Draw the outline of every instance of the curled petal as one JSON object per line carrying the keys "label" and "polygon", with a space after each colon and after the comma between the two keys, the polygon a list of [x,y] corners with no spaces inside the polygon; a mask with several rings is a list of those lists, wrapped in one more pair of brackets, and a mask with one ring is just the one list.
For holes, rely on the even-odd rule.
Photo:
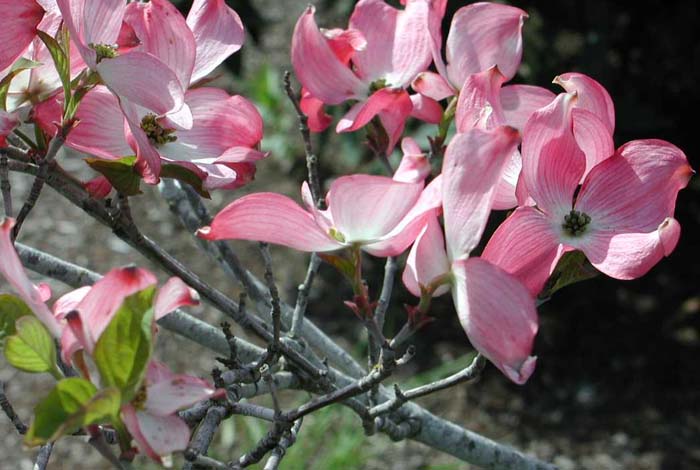
{"label": "curled petal", "polygon": [[[441,228],[436,215],[432,215],[418,236],[410,251],[406,262],[406,266],[402,276],[402,280],[407,289],[415,296],[421,297],[421,286],[426,286],[437,277],[449,272],[450,267],[445,250],[445,243]],[[443,285],[434,292],[433,296],[439,296],[449,291],[449,286]]]}
{"label": "curled petal", "polygon": [[309,90],[312,95],[328,104],[338,104],[348,99],[361,97],[366,85],[353,73],[351,69],[338,59],[328,43],[327,39],[320,31],[314,20],[315,9],[310,5],[298,20],[292,37],[292,64],[298,79],[304,87]]}
{"label": "curled petal", "polygon": [[154,313],[155,321],[178,308],[184,306],[194,306],[199,304],[199,294],[187,285],[178,277],[172,277],[159,289],[154,302]]}
{"label": "curled petal", "polygon": [[501,104],[505,119],[505,124],[512,126],[521,131],[524,129],[525,125],[530,117],[535,111],[548,105],[555,99],[556,95],[550,91],[542,87],[527,85],[511,85],[501,88]]}
{"label": "curled petal", "polygon": [[430,98],[420,94],[414,94],[410,96],[412,104],[411,118],[412,117],[416,118],[428,123],[435,124],[439,124],[443,115],[443,110],[438,102]]}
{"label": "curled petal", "polygon": [[467,77],[460,92],[455,115],[455,120],[457,132],[463,133],[473,128],[491,129],[505,123],[505,118],[501,107],[500,94],[500,88],[505,79],[496,66],[494,66],[483,72],[472,74]]}
{"label": "curled petal", "polygon": [[70,312],[77,309],[77,307],[90,290],[92,286],[85,286],[72,291],[71,291],[57,299],[53,306],[53,314],[58,320],[62,319]]}
{"label": "curled petal", "polygon": [[556,213],[569,210],[572,204],[574,192],[580,182],[585,169],[585,156],[578,146],[573,134],[572,109],[577,99],[573,94],[560,94],[551,104],[535,112],[528,121],[523,132],[522,153],[522,177],[528,193],[545,212]]}
{"label": "curled petal", "polygon": [[533,298],[523,284],[514,277],[498,267],[481,258],[471,258],[466,260],[459,260],[453,263],[452,270],[454,277],[453,298],[461,324],[473,346],[494,364],[512,381],[523,385],[534,371],[536,358],[531,355],[535,336],[538,330],[538,318]]}
{"label": "curled petal", "polygon": [[476,3],[462,8],[456,12],[453,18],[446,44],[447,70],[450,82],[460,88],[469,75],[484,71],[496,64],[507,81],[514,76],[520,64],[522,53],[522,27],[527,14],[518,8],[494,3]]}
{"label": "curled petal", "polygon": [[121,407],[121,417],[129,432],[136,442],[140,450],[150,458],[159,463],[163,462],[162,457],[166,457],[174,452],[186,449],[190,438],[190,430],[186,423],[176,415],[157,416],[141,411],[137,411],[132,405],[128,404]]}
{"label": "curled petal", "polygon": [[3,26],[0,30],[0,44],[2,44],[2,48],[0,48],[0,71],[10,67],[22,54],[32,41],[36,34],[36,29],[44,15],[44,11],[40,5],[32,0],[13,1],[7,0],[0,0],[0,9],[3,13]]}
{"label": "curled petal", "polygon": [[503,170],[501,178],[496,184],[492,208],[495,210],[506,210],[514,208],[518,205],[517,191],[517,187],[522,167],[522,159],[519,151],[516,149],[510,157]]}
{"label": "curled petal", "polygon": [[555,224],[549,217],[532,207],[520,207],[499,226],[487,244],[482,254],[482,258],[498,266],[519,279],[528,289],[533,296],[539,294],[560,258],[566,250],[560,241]]}
{"label": "curled petal", "polygon": [[420,148],[413,138],[407,137],[402,140],[401,145],[403,156],[400,164],[393,177],[395,181],[410,183],[415,183],[424,181],[431,171],[430,163],[425,154]]}
{"label": "curled petal", "polygon": [[576,93],[578,100],[576,106],[591,112],[605,123],[610,134],[613,134],[615,126],[615,111],[613,101],[606,89],[597,81],[581,73],[566,73],[556,77],[553,82],[560,85],[569,93]]}
{"label": "curled petal", "polygon": [[423,95],[433,99],[439,101],[454,95],[455,91],[452,87],[441,75],[429,71],[420,73],[414,80],[411,85],[414,90]]}
{"label": "curled petal", "polygon": [[447,252],[451,260],[466,258],[479,242],[491,210],[496,182],[501,178],[503,169],[518,145],[519,135],[515,129],[507,127],[500,127],[490,131],[475,128],[464,134],[457,134],[448,145],[443,164],[443,203]]}
{"label": "curled petal", "polygon": [[352,28],[345,30],[339,29],[323,30],[324,36],[328,39],[328,43],[338,59],[347,66],[356,52],[364,50],[367,46],[367,42],[362,32]]}
{"label": "curled petal", "polygon": [[308,118],[308,125],[311,132],[322,132],[329,127],[332,121],[332,117],[325,112],[324,107],[324,103],[310,94],[308,90],[302,88],[300,103],[301,110]]}
{"label": "curled petal", "polygon": [[332,251],[344,247],[341,243],[332,238],[316,224],[312,215],[305,211],[292,200],[282,195],[271,193],[256,193],[241,198],[230,204],[215,216],[210,226],[199,229],[197,235],[207,240],[237,239],[261,241],[287,246],[298,250],[312,252]]}
{"label": "curled petal", "polygon": [[30,281],[15,250],[11,235],[12,230],[15,224],[14,220],[10,218],[5,218],[0,224],[0,255],[3,259],[0,263],[0,273],[12,287],[37,317],[49,330],[54,337],[60,337],[62,328],[44,302],[39,288]]}
{"label": "curled petal", "polygon": [[191,81],[195,82],[211,72],[229,56],[241,48],[245,39],[245,32],[243,24],[239,16],[234,10],[227,6],[224,0],[195,0],[187,17],[187,24],[193,32],[196,45],[196,57]]}

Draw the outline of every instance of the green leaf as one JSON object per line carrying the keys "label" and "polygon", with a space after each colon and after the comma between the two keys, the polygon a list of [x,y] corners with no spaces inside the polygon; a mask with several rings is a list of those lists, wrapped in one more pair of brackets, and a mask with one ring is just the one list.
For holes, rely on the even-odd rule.
{"label": "green leaf", "polygon": [[94,359],[104,385],[116,387],[121,391],[124,402],[131,401],[143,379],[152,350],[153,311],[152,306],[155,291],[155,287],[150,287],[127,298],[119,309],[110,323],[97,341],[93,354]]}
{"label": "green leaf", "polygon": [[15,324],[18,319],[23,316],[32,315],[32,311],[23,300],[13,295],[7,294],[2,294],[0,297],[0,346],[4,343],[5,338],[16,333],[16,329]]}
{"label": "green leaf", "polygon": [[[69,56],[58,41],[46,33],[40,30],[37,30],[37,35],[44,43],[49,51],[62,84],[64,93],[64,112],[68,107],[71,98],[70,61]],[[65,41],[65,36],[61,34],[62,29],[59,33],[59,37],[61,41]]]}
{"label": "green leaf", "polygon": [[50,372],[54,374],[61,374],[57,371],[56,360],[56,350],[53,338],[41,322],[35,316],[23,316],[16,321],[16,333],[6,339],[5,350],[5,357],[10,364],[19,369],[28,372]]}
{"label": "green leaf", "polygon": [[596,277],[600,273],[591,264],[587,259],[584,253],[580,251],[571,251],[563,255],[539,296],[537,297],[542,300],[550,298],[557,291],[569,285]]}
{"label": "green leaf", "polygon": [[26,445],[31,446],[41,445],[49,441],[54,441],[63,435],[70,434],[81,428],[91,424],[105,424],[114,421],[118,416],[121,400],[119,391],[115,388],[108,388],[98,392],[95,386],[90,382],[81,378],[69,378],[59,381],[51,392],[35,408],[35,417],[28,431],[24,441]]}
{"label": "green leaf", "polygon": [[162,164],[160,176],[166,178],[170,178],[178,180],[189,185],[201,196],[210,199],[210,195],[203,187],[203,181],[196,173],[180,165],[168,163]]}
{"label": "green leaf", "polygon": [[104,160],[93,158],[85,159],[89,166],[107,178],[114,188],[126,196],[131,196],[141,194],[140,186],[141,178],[135,167],[136,160],[136,156],[129,156],[116,160]]}
{"label": "green leaf", "polygon": [[351,282],[354,282],[355,272],[355,266],[352,261],[340,256],[327,254],[319,254],[318,256],[324,261],[334,267]]}
{"label": "green leaf", "polygon": [[18,74],[26,70],[40,66],[41,63],[29,60],[30,59],[21,58],[15,62],[7,74],[0,82],[0,109],[5,110],[7,109],[6,104],[8,91],[12,81]]}

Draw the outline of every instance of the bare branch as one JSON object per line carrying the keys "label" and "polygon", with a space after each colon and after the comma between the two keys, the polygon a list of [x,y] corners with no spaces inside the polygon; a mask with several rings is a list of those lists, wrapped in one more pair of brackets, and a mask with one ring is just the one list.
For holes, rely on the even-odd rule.
{"label": "bare branch", "polygon": [[282,436],[278,444],[272,452],[270,457],[266,463],[264,470],[277,470],[283,457],[288,449],[295,443],[303,421],[303,419],[299,419],[294,424],[292,428]]}
{"label": "bare branch", "polygon": [[8,158],[4,153],[0,153],[0,190],[2,194],[5,217],[12,217],[13,213],[11,190],[11,184],[9,179]]}
{"label": "bare branch", "polygon": [[50,442],[40,447],[39,452],[34,463],[33,470],[44,470],[46,469],[53,449],[54,443]]}
{"label": "bare branch", "polygon": [[292,323],[289,332],[290,336],[294,338],[299,337],[300,331],[302,327],[306,310],[308,303],[308,298],[312,284],[319,267],[321,260],[319,256],[315,253],[312,253],[309,262],[305,279],[303,283],[298,286],[298,294],[295,307],[292,316]]}
{"label": "bare branch", "polygon": [[4,381],[0,381],[0,406],[12,423],[19,434],[22,435],[26,434],[28,428],[27,427],[16,413],[13,407],[9,401],[6,395],[5,390],[6,385]]}
{"label": "bare branch", "polygon": [[[273,357],[277,353],[280,344],[281,324],[281,310],[279,292],[274,279],[271,254],[267,243],[260,242],[259,245],[265,268],[264,277],[266,283],[270,294],[271,302],[271,315],[273,323],[273,336],[269,346]],[[272,358],[268,357],[265,362]]]}
{"label": "bare branch", "polygon": [[386,261],[384,276],[381,293],[375,310],[374,318],[380,331],[383,331],[385,319],[385,315],[389,305],[392,293],[395,276],[398,270],[398,265],[394,257],[388,257]]}
{"label": "bare branch", "polygon": [[227,414],[226,406],[211,406],[207,411],[205,416],[195,432],[185,453],[187,461],[183,467],[183,470],[192,470],[193,466],[193,460],[188,457],[193,455],[198,456],[206,453],[218,427]]}

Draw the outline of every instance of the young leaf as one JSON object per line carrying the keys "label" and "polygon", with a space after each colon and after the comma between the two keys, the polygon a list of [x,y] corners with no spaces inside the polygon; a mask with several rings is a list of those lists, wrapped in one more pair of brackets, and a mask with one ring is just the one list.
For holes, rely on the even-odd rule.
{"label": "young leaf", "polygon": [[210,195],[203,187],[203,180],[192,171],[182,166],[175,164],[162,164],[160,176],[166,178],[171,178],[180,181],[189,185],[201,196],[210,200]]}
{"label": "young leaf", "polygon": [[3,344],[6,337],[16,334],[16,329],[15,324],[18,318],[32,314],[31,309],[18,297],[8,294],[2,294],[0,297],[0,344]]}
{"label": "young leaf", "polygon": [[99,423],[104,424],[114,421],[118,416],[121,400],[119,391],[115,388],[108,388],[98,392],[95,386],[90,382],[81,378],[68,378],[59,381],[53,390],[35,408],[35,417],[25,437],[24,443],[29,446],[41,445],[49,441],[53,441],[64,435],[72,433],[85,426]]}
{"label": "young leaf", "polygon": [[114,188],[126,196],[131,196],[141,194],[140,186],[141,178],[135,167],[136,158],[134,155],[116,160],[104,160],[92,158],[85,159],[89,166],[107,178]]}
{"label": "young leaf", "polygon": [[349,260],[343,257],[337,255],[325,254],[319,254],[319,257],[324,261],[334,267],[351,282],[354,282],[355,274],[355,265]]}
{"label": "young leaf", "polygon": [[97,341],[93,354],[94,359],[104,385],[118,388],[121,392],[124,403],[132,399],[143,379],[152,350],[153,299],[156,287],[150,287],[127,298],[119,309],[110,323]]}
{"label": "young leaf", "polygon": [[52,58],[63,87],[64,95],[64,110],[67,109],[70,100],[71,94],[70,65],[69,56],[64,50],[58,41],[46,33],[40,30],[37,30],[37,35],[45,44]]}
{"label": "young leaf", "polygon": [[20,58],[11,68],[4,78],[0,82],[0,109],[5,110],[7,109],[7,96],[11,83],[15,76],[24,71],[41,65],[40,63],[24,58]]}
{"label": "young leaf", "polygon": [[23,316],[16,321],[16,333],[6,339],[5,350],[5,357],[10,364],[23,371],[36,373],[47,372],[60,376],[56,364],[56,349],[52,336],[38,319],[33,316]]}
{"label": "young leaf", "polygon": [[583,252],[579,251],[572,251],[563,255],[538,297],[540,299],[548,299],[557,291],[569,285],[595,277],[600,273],[590,263]]}

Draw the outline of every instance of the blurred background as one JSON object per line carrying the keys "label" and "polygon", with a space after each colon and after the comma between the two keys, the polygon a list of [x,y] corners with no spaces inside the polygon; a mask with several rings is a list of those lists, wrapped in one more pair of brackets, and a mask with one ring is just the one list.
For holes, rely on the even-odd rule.
{"label": "blurred background", "polygon": [[[558,464],[563,469],[620,469],[679,470],[700,468],[700,183],[695,176],[679,195],[676,213],[684,231],[676,251],[642,279],[625,282],[600,277],[562,290],[540,309],[541,325],[534,352],[539,356],[536,372],[525,386],[514,386],[490,365],[479,382],[420,400],[421,405],[468,428]],[[616,145],[640,138],[662,138],[682,148],[694,169],[700,168],[698,133],[700,43],[697,30],[699,22],[697,2],[627,2],[559,0],[509,2],[530,13],[524,29],[525,59],[515,82],[548,86],[556,75],[570,71],[584,72],[601,82],[612,95],[617,110]],[[306,171],[295,115],[282,90],[281,75],[289,66],[291,29],[309,0],[238,0],[226,2],[238,11],[249,33],[246,45],[223,66],[216,84],[255,101],[266,121],[264,147],[272,156],[259,164],[256,181],[236,193],[215,194],[211,202],[212,211],[244,193],[270,190],[296,197]],[[469,466],[413,442],[394,443],[384,436],[364,437],[359,420],[339,406],[314,415],[304,424],[299,440],[281,466],[290,469],[465,469]],[[131,262],[148,266],[143,259],[48,189],[28,221],[20,240],[99,271]],[[413,338],[419,354],[398,378],[407,388],[436,379],[466,366],[474,354],[458,322],[449,295],[435,301],[433,313],[437,319]],[[190,239],[152,188],[145,188],[145,194],[132,202],[144,231],[233,296],[238,290],[194,250]],[[361,358],[366,346],[365,334],[353,314],[341,305],[352,293],[328,266],[323,266],[309,306],[310,318]],[[331,132],[314,138],[323,179],[344,173],[382,171],[364,145],[363,132],[340,136]],[[267,430],[265,424],[249,419],[229,420],[217,437],[213,451],[217,457],[228,461],[250,448]],[[212,355],[164,332],[157,354],[174,368],[205,376],[214,365]],[[17,373],[2,363],[0,380],[9,381],[8,394],[27,420],[38,390],[50,387],[50,380]],[[277,278],[287,300],[292,301],[306,267],[306,257],[286,249],[273,248]],[[70,441],[57,445],[50,468],[107,468],[90,447]],[[31,452],[22,451],[17,437],[3,416],[0,421],[2,468],[31,468]],[[317,0],[318,24],[327,27],[344,27],[355,2],[347,0]],[[417,302],[399,285],[387,319],[390,334],[404,323],[402,304]],[[375,297],[381,281],[383,261],[368,257],[366,273]],[[255,243],[233,243],[255,272],[262,272]],[[416,126],[408,130],[425,149],[435,126]],[[32,181],[13,175],[13,195],[20,202]],[[66,155],[62,164],[80,174],[89,175],[79,157]],[[443,30],[446,35],[453,12],[469,2],[450,0]],[[215,313],[199,307],[194,312],[213,322],[222,321]],[[185,14],[192,2],[175,1]],[[497,214],[490,230],[506,215]],[[67,290],[56,283],[58,294]]]}

